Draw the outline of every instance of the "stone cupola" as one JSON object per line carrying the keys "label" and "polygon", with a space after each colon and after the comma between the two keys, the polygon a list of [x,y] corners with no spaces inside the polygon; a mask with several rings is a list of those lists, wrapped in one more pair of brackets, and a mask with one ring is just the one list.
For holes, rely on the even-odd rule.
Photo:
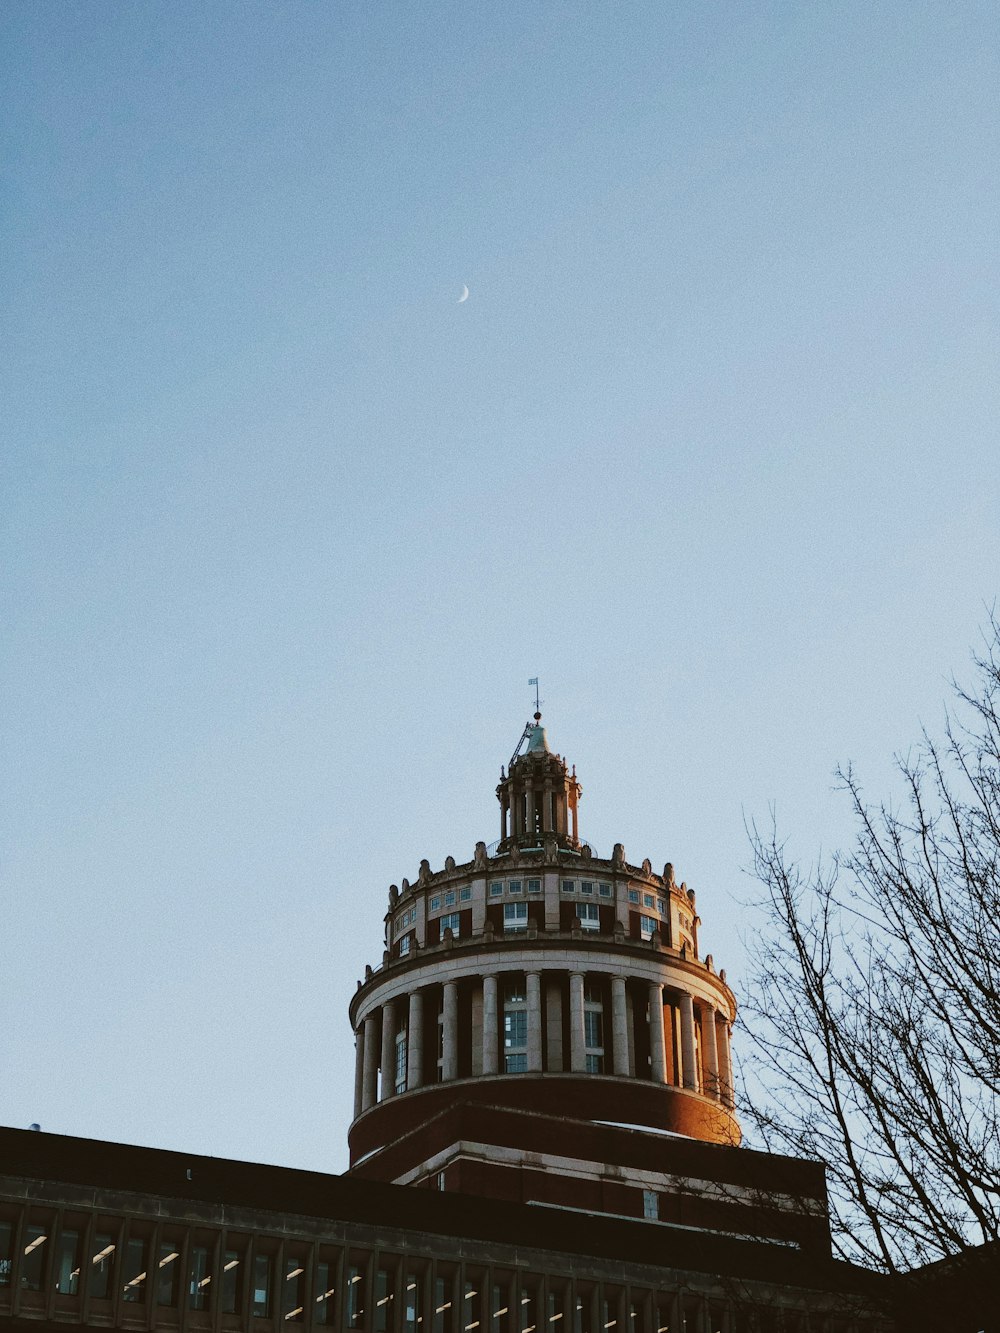
{"label": "stone cupola", "polygon": [[578,826],[578,805],[582,791],[574,769],[570,771],[564,758],[550,751],[540,712],[536,712],[532,721],[527,724],[506,772],[501,768],[501,779],[496,791],[501,810],[501,829],[498,850],[541,848],[545,841],[554,838],[559,846],[577,849],[580,845]]}

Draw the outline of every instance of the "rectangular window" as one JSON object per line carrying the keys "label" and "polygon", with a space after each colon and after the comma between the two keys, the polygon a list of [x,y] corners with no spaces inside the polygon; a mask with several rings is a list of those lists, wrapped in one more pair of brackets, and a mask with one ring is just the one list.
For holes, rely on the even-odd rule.
{"label": "rectangular window", "polygon": [[10,1286],[11,1281],[13,1253],[13,1226],[9,1221],[0,1220],[0,1287]]}
{"label": "rectangular window", "polygon": [[581,892],[585,895],[592,896],[594,891],[594,884],[590,881],[581,881]]}
{"label": "rectangular window", "polygon": [[577,917],[583,929],[597,931],[600,927],[600,910],[597,904],[589,903],[576,903],[576,910]]}
{"label": "rectangular window", "polygon": [[643,894],[643,906],[648,909],[652,910],[654,909],[655,901],[654,896],[650,894]]}
{"label": "rectangular window", "polygon": [[178,1299],[179,1279],[180,1241],[176,1239],[163,1239],[160,1245],[156,1279],[157,1289],[157,1304],[169,1308],[175,1307]]}
{"label": "rectangular window", "polygon": [[504,904],[504,930],[511,933],[526,930],[528,918],[527,904],[522,902]]}
{"label": "rectangular window", "polygon": [[628,899],[629,903],[638,905],[639,901],[639,894],[637,890],[629,889],[628,892]]}
{"label": "rectangular window", "polygon": [[314,1289],[313,1320],[314,1324],[323,1326],[335,1323],[336,1304],[335,1299],[335,1265],[327,1259],[321,1259],[316,1265],[314,1272]]}
{"label": "rectangular window", "polygon": [[576,886],[576,882],[573,880],[564,880],[562,883],[562,892],[564,893],[571,894],[575,892]]}
{"label": "rectangular window", "polygon": [[441,936],[443,939],[445,930],[450,929],[456,939],[461,935],[461,912],[454,912],[442,915],[439,919],[439,923]]}
{"label": "rectangular window", "polygon": [[654,918],[643,914],[640,917],[640,934],[642,939],[648,940],[652,937],[653,933],[659,929],[659,922]]}
{"label": "rectangular window", "polygon": [[643,1189],[643,1216],[647,1219],[658,1219],[659,1215],[659,1202],[658,1193],[653,1190]]}
{"label": "rectangular window", "polygon": [[436,1277],[434,1284],[434,1299],[432,1323],[432,1333],[452,1333],[455,1323],[453,1316],[453,1277]]}
{"label": "rectangular window", "polygon": [[491,881],[489,885],[489,897],[498,897],[502,895],[503,891],[503,881]]}
{"label": "rectangular window", "polygon": [[[506,980],[504,987],[503,1016],[504,1024],[504,1068],[506,1073],[526,1072],[527,1066],[527,1033],[528,1021],[524,978],[513,977]],[[523,906],[521,903],[510,906]]]}
{"label": "rectangular window", "polygon": [[666,903],[664,899],[658,897],[657,902],[657,910],[661,916],[665,916],[667,911]]}
{"label": "rectangular window", "polygon": [[23,1253],[21,1267],[21,1288],[32,1291],[41,1291],[42,1279],[47,1249],[49,1227],[38,1224],[28,1224],[25,1229],[23,1239],[25,1243]]}
{"label": "rectangular window", "polygon": [[513,1324],[513,1320],[510,1311],[509,1288],[509,1276],[497,1274],[498,1279],[491,1288],[490,1311],[490,1333],[508,1333]]}
{"label": "rectangular window", "polygon": [[402,957],[408,955],[411,947],[411,936],[406,934],[399,942],[398,954]]}
{"label": "rectangular window", "polygon": [[364,1295],[364,1284],[365,1270],[363,1266],[353,1265],[348,1269],[347,1300],[348,1305],[347,1318],[348,1328],[356,1328],[363,1327],[365,1322]]}
{"label": "rectangular window", "polygon": [[[81,1263],[81,1232],[64,1226],[60,1234],[56,1254],[54,1281],[56,1291],[64,1295],[75,1296],[78,1291]],[[4,1282],[0,1275],[0,1286]]]}
{"label": "rectangular window", "polygon": [[128,1302],[139,1302],[145,1300],[147,1276],[146,1243],[143,1239],[134,1237],[129,1239],[124,1251],[123,1290],[124,1300]]}
{"label": "rectangular window", "polygon": [[304,1315],[304,1281],[305,1261],[303,1256],[287,1255],[285,1261],[285,1271],[282,1295],[282,1312],[283,1322],[302,1322]]}
{"label": "rectangular window", "polygon": [[440,896],[433,896],[430,900],[430,910],[433,911],[440,910],[441,902]]}
{"label": "rectangular window", "polygon": [[208,1306],[211,1275],[209,1270],[210,1254],[208,1247],[200,1243],[191,1246],[189,1270],[189,1308],[193,1310],[206,1310]]}
{"label": "rectangular window", "polygon": [[603,1016],[599,1010],[587,1008],[584,1014],[584,1022],[585,1044],[586,1048],[603,1048]]}
{"label": "rectangular window", "polygon": [[394,1087],[397,1095],[406,1091],[407,1081],[407,1032],[403,1030],[396,1034],[395,1043],[395,1074]]}
{"label": "rectangular window", "polygon": [[444,898],[445,906],[454,906],[456,899],[454,890],[450,890],[445,893]]}
{"label": "rectangular window", "polygon": [[411,1272],[406,1274],[404,1290],[404,1324],[403,1333],[419,1333],[418,1322],[422,1323],[421,1306],[421,1279],[419,1273]]}
{"label": "rectangular window", "polygon": [[602,898],[612,898],[612,886],[608,883],[599,883],[599,893]]}
{"label": "rectangular window", "polygon": [[508,893],[512,895],[520,895],[522,892],[522,880],[512,880],[508,882]]}
{"label": "rectangular window", "polygon": [[254,1257],[253,1276],[253,1292],[252,1313],[255,1318],[269,1318],[271,1308],[271,1283],[272,1257],[267,1254],[256,1253]]}
{"label": "rectangular window", "polygon": [[375,1307],[375,1333],[388,1333],[393,1326],[393,1309],[394,1293],[391,1288],[392,1280],[394,1275],[389,1271],[384,1269],[377,1269],[375,1275],[374,1295]]}
{"label": "rectangular window", "polygon": [[587,1053],[585,1056],[585,1065],[587,1073],[596,1074],[600,1074],[604,1072],[603,1067],[603,1056],[595,1053]]}
{"label": "rectangular window", "polygon": [[90,1296],[95,1299],[108,1299],[111,1294],[111,1283],[116,1245],[111,1233],[104,1231],[99,1231],[94,1234],[93,1246],[94,1252],[91,1258],[88,1286]]}
{"label": "rectangular window", "polygon": [[471,886],[465,886],[460,889],[460,901],[464,902],[471,901],[472,893]]}
{"label": "rectangular window", "polygon": [[223,1265],[220,1283],[221,1312],[229,1314],[237,1314],[241,1312],[242,1276],[243,1270],[243,1250],[227,1249],[223,1256]]}
{"label": "rectangular window", "polygon": [[527,890],[529,894],[539,894],[541,891],[541,880],[536,878],[527,880]]}
{"label": "rectangular window", "polygon": [[504,1040],[505,1050],[517,1049],[527,1046],[527,1012],[523,1009],[519,1010],[510,1010],[505,1013],[504,1028]]}

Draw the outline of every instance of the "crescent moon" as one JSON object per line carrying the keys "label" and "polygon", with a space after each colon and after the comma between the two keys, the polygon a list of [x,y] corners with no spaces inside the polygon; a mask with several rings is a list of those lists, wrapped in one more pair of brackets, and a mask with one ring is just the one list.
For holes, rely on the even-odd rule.
{"label": "crescent moon", "polygon": [[469,290],[468,286],[463,284],[463,289],[462,294],[459,299],[457,303],[461,304],[468,300],[469,296]]}

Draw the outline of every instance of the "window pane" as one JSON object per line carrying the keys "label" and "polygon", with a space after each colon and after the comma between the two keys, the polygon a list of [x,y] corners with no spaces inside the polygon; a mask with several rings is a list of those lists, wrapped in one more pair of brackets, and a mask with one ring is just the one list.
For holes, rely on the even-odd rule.
{"label": "window pane", "polygon": [[492,1286],[490,1304],[490,1333],[508,1333],[513,1325],[509,1306],[510,1278],[508,1274],[495,1273],[496,1280]]}
{"label": "window pane", "polygon": [[526,998],[526,986],[523,977],[515,975],[505,978],[503,992],[505,1002],[524,1002]]}
{"label": "window pane", "polygon": [[603,1048],[603,1023],[602,1014],[596,1010],[586,1009],[584,1015],[585,1046],[595,1048]]}
{"label": "window pane", "polygon": [[304,1314],[304,1279],[305,1261],[304,1256],[286,1256],[282,1296],[282,1315],[285,1322],[301,1322]]}
{"label": "window pane", "polygon": [[9,1286],[11,1281],[12,1262],[13,1226],[9,1221],[0,1220],[0,1287]]}
{"label": "window pane", "polygon": [[144,1301],[146,1296],[147,1273],[146,1254],[146,1242],[140,1238],[130,1238],[125,1248],[123,1276],[124,1290],[123,1294],[126,1302]]}
{"label": "window pane", "polygon": [[527,1278],[520,1289],[518,1313],[519,1317],[518,1327],[521,1333],[536,1333],[538,1320],[538,1294],[537,1279]]}
{"label": "window pane", "polygon": [[375,1333],[389,1333],[394,1327],[393,1311],[394,1297],[393,1285],[394,1274],[384,1269],[377,1269],[375,1276]]}
{"label": "window pane", "polygon": [[335,1264],[326,1259],[321,1259],[316,1266],[314,1278],[313,1322],[319,1325],[329,1325],[335,1323]]}
{"label": "window pane", "polygon": [[365,1321],[365,1303],[364,1282],[366,1271],[366,1263],[357,1263],[350,1266],[348,1272],[347,1301],[347,1322],[349,1328],[358,1328],[363,1326]]}
{"label": "window pane", "polygon": [[418,1325],[422,1323],[422,1280],[419,1274],[411,1272],[406,1275],[404,1294],[404,1333],[418,1333]]}
{"label": "window pane", "polygon": [[97,1299],[106,1299],[110,1296],[112,1275],[116,1245],[112,1235],[108,1232],[100,1231],[95,1234],[90,1265],[88,1286],[90,1297]]}
{"label": "window pane", "polygon": [[521,1009],[506,1012],[504,1016],[504,1049],[526,1047],[527,1043],[527,1012]]}
{"label": "window pane", "polygon": [[223,1256],[223,1264],[220,1282],[220,1296],[222,1313],[237,1314],[241,1312],[241,1300],[243,1283],[242,1279],[244,1271],[244,1250],[226,1249]]}
{"label": "window pane", "polygon": [[41,1287],[48,1240],[48,1227],[34,1222],[25,1226],[24,1237],[24,1247],[21,1268],[21,1285],[24,1290],[39,1291]]}
{"label": "window pane", "polygon": [[157,1283],[157,1302],[159,1306],[173,1307],[177,1304],[179,1281],[180,1239],[161,1240],[159,1252]]}
{"label": "window pane", "polygon": [[271,1307],[271,1284],[272,1256],[258,1253],[254,1255],[253,1278],[253,1303],[252,1312],[255,1317],[265,1318],[269,1316]]}
{"label": "window pane", "polygon": [[434,1288],[433,1333],[451,1333],[454,1327],[453,1310],[453,1278],[449,1276],[435,1277]]}
{"label": "window pane", "polygon": [[483,1308],[485,1293],[484,1280],[485,1274],[475,1270],[467,1270],[463,1290],[460,1314],[460,1333],[476,1333],[483,1328]]}
{"label": "window pane", "polygon": [[189,1265],[189,1308],[195,1310],[203,1310],[208,1308],[209,1288],[211,1282],[210,1265],[210,1253],[208,1247],[202,1244],[196,1244],[191,1247]]}
{"label": "window pane", "polygon": [[81,1232],[76,1229],[64,1227],[60,1234],[56,1254],[54,1281],[56,1291],[62,1294],[72,1296],[77,1294],[79,1287],[81,1244]]}

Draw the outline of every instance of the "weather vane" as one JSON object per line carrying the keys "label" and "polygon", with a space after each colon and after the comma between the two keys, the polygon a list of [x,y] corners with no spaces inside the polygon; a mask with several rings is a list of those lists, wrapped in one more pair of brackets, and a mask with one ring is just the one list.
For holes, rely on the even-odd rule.
{"label": "weather vane", "polygon": [[534,685],[535,689],[535,709],[536,713],[540,713],[539,683],[539,680],[536,676],[535,678],[529,678],[528,685]]}

